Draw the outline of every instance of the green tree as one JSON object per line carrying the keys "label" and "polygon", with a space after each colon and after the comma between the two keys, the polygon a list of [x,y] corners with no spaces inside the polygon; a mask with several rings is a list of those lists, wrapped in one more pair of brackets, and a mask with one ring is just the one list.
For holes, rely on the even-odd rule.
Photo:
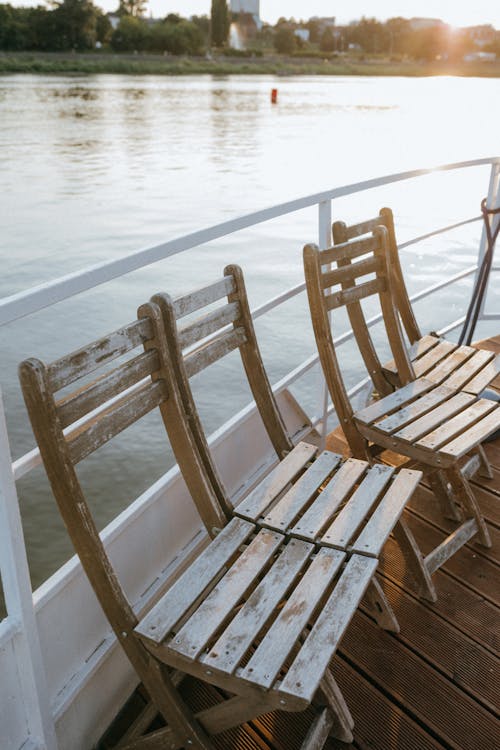
{"label": "green tree", "polygon": [[56,8],[50,14],[53,24],[53,30],[58,37],[58,48],[63,49],[74,49],[81,50],[94,48],[97,37],[96,31],[98,11],[90,0],[63,0],[56,3]]}
{"label": "green tree", "polygon": [[197,25],[184,19],[178,21],[170,22],[166,21],[161,23],[156,24],[152,27],[150,35],[150,50],[157,52],[167,52],[174,55],[187,54],[195,55],[202,53],[205,43],[205,39],[203,33]]}
{"label": "green tree", "polygon": [[142,19],[129,15],[125,15],[120,19],[120,23],[113,33],[111,39],[111,47],[117,51],[143,51],[148,45],[148,28]]}
{"label": "green tree", "polygon": [[335,38],[332,30],[330,27],[326,27],[321,36],[319,44],[320,50],[326,52],[330,52],[334,51],[335,47]]}
{"label": "green tree", "polygon": [[127,15],[135,17],[142,17],[145,12],[147,0],[120,0],[119,4],[118,15],[125,16]]}
{"label": "green tree", "polygon": [[226,44],[228,38],[230,22],[228,9],[226,0],[212,0],[211,7],[211,41],[213,45],[220,48]]}
{"label": "green tree", "polygon": [[280,25],[276,32],[274,40],[274,46],[277,52],[281,54],[292,54],[296,48],[296,38],[292,29],[282,25]]}

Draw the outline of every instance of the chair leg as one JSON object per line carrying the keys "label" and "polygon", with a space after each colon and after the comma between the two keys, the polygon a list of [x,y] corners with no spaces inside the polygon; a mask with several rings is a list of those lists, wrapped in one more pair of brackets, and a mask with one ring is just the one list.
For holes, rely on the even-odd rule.
{"label": "chair leg", "polygon": [[393,530],[393,534],[403,554],[410,572],[413,576],[417,584],[419,595],[423,598],[434,603],[437,599],[437,594],[429,572],[427,568],[422,554],[412,533],[408,527],[405,521],[401,518],[395,526]]}
{"label": "chair leg", "polygon": [[350,744],[353,740],[352,730],[354,726],[354,721],[340,690],[335,680],[328,670],[322,679],[314,702],[316,706],[328,706],[332,712],[333,721],[328,735]]}
{"label": "chair leg", "polygon": [[454,466],[446,470],[445,474],[457,499],[461,504],[464,510],[466,517],[475,519],[478,529],[477,533],[481,544],[487,548],[491,547],[491,542],[488,530],[483,516],[468,482],[463,477],[459,468]]}
{"label": "chair leg", "polygon": [[442,471],[435,472],[433,471],[428,473],[426,477],[428,480],[432,490],[440,505],[442,514],[444,518],[456,521],[463,521],[462,514],[448,488],[448,483],[445,476]]}
{"label": "chair leg", "polygon": [[150,695],[154,697],[154,702],[167,723],[175,741],[170,745],[164,743],[164,748],[177,748],[177,739],[180,743],[178,747],[189,746],[190,750],[214,750],[213,745],[207,735],[179,695],[171,680],[166,668],[159,662],[149,656],[148,671],[143,677],[144,684]]}
{"label": "chair leg", "polygon": [[490,479],[494,479],[493,469],[492,471],[491,465],[484,449],[482,445],[478,445],[477,449],[481,462],[481,467],[479,471],[480,475],[485,478]]}
{"label": "chair leg", "polygon": [[378,624],[381,628],[390,632],[399,633],[400,629],[397,619],[375,575],[369,585],[365,596],[369,606],[370,612]]}
{"label": "chair leg", "polygon": [[334,717],[329,708],[322,708],[317,714],[301,746],[300,750],[321,750],[331,733],[334,722]]}

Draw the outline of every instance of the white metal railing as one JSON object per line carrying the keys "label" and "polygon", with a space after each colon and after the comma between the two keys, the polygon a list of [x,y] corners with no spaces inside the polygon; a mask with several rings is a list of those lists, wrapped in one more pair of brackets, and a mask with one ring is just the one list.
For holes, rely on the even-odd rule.
{"label": "white metal railing", "polygon": [[[496,208],[500,203],[500,157],[463,162],[394,174],[322,192],[272,207],[130,254],[119,259],[105,262],[0,300],[0,326],[11,322],[148,265],[249,227],[316,205],[318,209],[318,243],[322,248],[329,245],[333,200],[435,172],[491,165],[487,205]],[[28,730],[31,739],[37,746],[53,750],[57,745],[53,720],[48,704],[32,602],[32,595],[15,485],[15,481],[32,470],[41,460],[36,448],[12,463],[0,392],[0,571],[7,607],[7,616],[0,624],[0,649],[8,642],[15,644]],[[450,278],[429,287],[412,296],[413,302],[427,297],[463,278],[477,274],[486,246],[486,238],[483,230],[477,263]],[[252,311],[253,318],[259,318],[295,296],[304,292],[305,284],[301,283],[270,299]],[[317,355],[312,355],[274,385],[274,390],[279,391],[289,387],[319,362]],[[332,411],[324,381],[318,403],[318,416],[313,418],[313,423],[322,425],[323,435],[327,429],[328,415]],[[437,229],[401,244],[401,249],[481,219],[477,216]],[[336,344],[341,345],[354,338],[352,331],[347,331],[336,338]],[[463,316],[440,330],[444,333],[457,328],[464,321]],[[480,320],[500,319],[500,314],[485,314],[483,305]],[[367,386],[364,380],[351,390],[351,396]],[[377,315],[367,321],[369,327],[377,324],[383,316]],[[494,271],[500,270],[500,266],[492,266]]]}

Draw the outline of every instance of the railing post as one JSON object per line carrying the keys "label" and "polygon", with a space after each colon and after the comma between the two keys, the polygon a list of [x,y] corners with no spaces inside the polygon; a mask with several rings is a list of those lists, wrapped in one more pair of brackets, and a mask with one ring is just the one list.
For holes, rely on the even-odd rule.
{"label": "railing post", "polygon": [[[318,244],[320,249],[325,249],[331,245],[332,205],[331,199],[318,203]],[[324,450],[326,439],[328,432],[328,415],[329,393],[325,378],[324,377],[320,366],[320,388],[321,394],[320,407],[320,411],[322,418],[320,449]]]}
{"label": "railing post", "polygon": [[[500,163],[496,162],[492,164],[490,175],[490,179],[487,199],[486,204],[488,209],[496,209],[500,207]],[[483,225],[480,244],[478,262],[478,269],[474,283],[475,285],[487,248],[487,237],[485,228]],[[478,322],[482,320],[487,297],[491,275],[490,273],[484,295],[482,300],[478,318]],[[500,220],[500,214],[492,216],[491,225],[493,235]]]}
{"label": "railing post", "polygon": [[7,612],[7,620],[12,622],[15,628],[12,643],[15,654],[27,730],[34,746],[48,750],[58,750],[54,724],[50,708],[44,668],[33,606],[33,598],[18,501],[12,468],[11,458],[1,390],[0,391],[0,571]]}

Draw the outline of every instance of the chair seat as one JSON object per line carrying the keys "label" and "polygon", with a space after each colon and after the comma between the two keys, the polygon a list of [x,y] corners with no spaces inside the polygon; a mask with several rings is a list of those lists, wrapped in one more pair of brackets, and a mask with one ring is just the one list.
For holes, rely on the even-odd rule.
{"label": "chair seat", "polygon": [[134,631],[157,657],[170,666],[200,677],[225,690],[243,695],[265,690],[272,704],[287,710],[300,710],[310,704],[332,657],[377,568],[380,551],[421,478],[421,472],[378,466],[370,467],[366,462],[353,459],[342,461],[339,455],[324,451],[308,466],[317,448],[301,442],[238,507],[235,512],[248,517],[234,517],[138,625]]}
{"label": "chair seat", "polygon": [[[459,346],[455,343],[437,337],[433,335],[425,335],[410,347],[409,354],[415,374],[417,378],[424,377],[438,385],[446,380],[447,387],[477,395],[487,387],[500,372],[500,358],[492,352],[481,350],[468,346]],[[394,359],[383,366],[384,372],[392,384],[398,384],[398,374]]]}
{"label": "chair seat", "polygon": [[[361,433],[368,439],[394,451],[437,467],[452,466],[460,458],[475,448],[500,427],[500,405],[491,400],[478,398],[476,394],[477,383],[481,383],[480,391],[496,376],[497,362],[492,358],[478,371],[477,358],[474,353],[467,361],[457,368],[451,376],[446,379],[446,385],[440,385],[440,377],[433,378],[440,365],[424,377],[418,379],[356,413],[355,420]],[[474,373],[464,383],[467,374]]]}

